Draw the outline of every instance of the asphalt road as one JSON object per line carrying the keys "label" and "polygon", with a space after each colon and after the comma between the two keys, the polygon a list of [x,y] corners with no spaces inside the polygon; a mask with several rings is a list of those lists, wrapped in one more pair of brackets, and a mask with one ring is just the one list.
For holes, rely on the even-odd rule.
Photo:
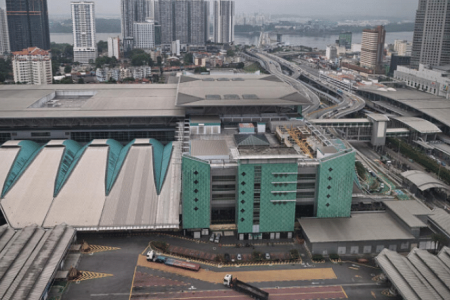
{"label": "asphalt road", "polygon": [[[137,266],[137,258],[146,248],[150,240],[163,238],[154,236],[110,237],[102,237],[98,235],[91,235],[78,238],[94,245],[98,245],[121,248],[117,250],[96,253],[92,255],[82,255],[78,270],[105,273],[113,276],[82,281],[78,283],[72,282],[61,299],[68,300],[85,300],[89,299],[104,300],[129,300],[131,291],[133,295],[132,299],[180,299],[180,295],[189,300],[189,292],[209,291],[222,292],[230,290],[219,282],[215,284],[149,268]],[[275,290],[271,299],[305,299],[308,289],[299,289],[297,288],[342,287],[349,299],[361,300],[372,299],[396,299],[382,296],[381,291],[388,289],[385,285],[374,282],[372,278],[381,273],[379,269],[359,266],[351,263],[335,264],[329,262],[324,264],[265,266],[258,266],[234,268],[215,268],[203,266],[211,271],[230,272],[234,270],[245,271],[268,271],[280,269],[332,268],[338,279],[307,281],[259,282],[254,284],[260,288],[265,289],[293,288],[291,295],[284,294],[276,296]],[[326,289],[317,289],[318,293],[312,299],[328,299],[331,294],[325,293]],[[196,248],[199,244],[190,241],[180,240],[176,243],[188,248]],[[291,246],[277,246],[277,248],[288,250]],[[332,294],[339,298],[343,294]],[[169,239],[167,241],[175,244],[174,240]],[[236,295],[235,299],[240,299],[241,295]],[[214,296],[208,299],[220,299]],[[131,288],[134,280],[134,289]]]}

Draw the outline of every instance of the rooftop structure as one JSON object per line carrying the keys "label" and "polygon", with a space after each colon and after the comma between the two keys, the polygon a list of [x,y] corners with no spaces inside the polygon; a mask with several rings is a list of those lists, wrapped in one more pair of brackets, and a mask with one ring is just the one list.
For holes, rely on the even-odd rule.
{"label": "rooftop structure", "polygon": [[75,238],[76,231],[72,227],[65,225],[59,225],[53,228],[46,230],[35,225],[29,226],[17,231],[10,227],[4,225],[0,227],[0,251],[2,255],[0,262],[0,299],[13,300],[44,299],[55,276],[62,263],[65,256]]}
{"label": "rooftop structure", "polygon": [[354,241],[378,241],[407,240],[415,239],[411,233],[398,224],[390,214],[386,213],[354,213],[351,218],[332,218],[328,219],[312,218],[302,218],[298,220],[302,229],[306,234],[311,243],[321,243],[338,242],[342,243]]}
{"label": "rooftop structure", "polygon": [[431,254],[425,250],[413,249],[406,258],[394,251],[385,249],[375,258],[377,263],[383,271],[398,292],[404,299],[413,300],[428,299],[432,300],[445,299],[450,298],[450,248],[444,247],[437,256]]}
{"label": "rooftop structure", "polygon": [[444,233],[450,240],[450,216],[448,212],[444,210],[439,208],[435,208],[433,211],[433,214],[429,216],[429,222],[433,224],[435,228],[437,228],[440,232]]}
{"label": "rooftop structure", "polygon": [[412,117],[392,117],[390,118],[400,122],[412,129],[420,133],[425,134],[441,133],[442,132],[437,126],[430,122],[426,120],[420,118]]}
{"label": "rooftop structure", "polygon": [[0,149],[0,154],[4,158],[2,166],[8,171],[1,172],[2,197],[0,206],[7,221],[13,228],[22,228],[35,224],[49,228],[61,223],[66,223],[81,230],[165,229],[179,227],[180,160],[181,156],[181,148],[178,141],[164,146],[154,139],[137,139],[124,146],[113,140],[95,140],[83,147],[73,141],[52,141],[41,147],[32,142],[25,141],[5,143]]}
{"label": "rooftop structure", "polygon": [[435,213],[426,206],[421,202],[414,200],[407,200],[405,201],[383,201],[384,205],[391,211],[410,228],[417,227],[427,227],[426,221],[426,217]]}
{"label": "rooftop structure", "polygon": [[448,97],[449,88],[450,84],[450,80],[448,77],[450,74],[449,66],[437,67],[431,67],[428,65],[420,64],[418,69],[411,68],[406,66],[399,66],[394,73],[394,78],[405,82],[407,86],[438,96]]}
{"label": "rooftop structure", "polygon": [[407,171],[401,174],[408,182],[418,188],[422,192],[432,188],[450,190],[450,186],[449,186],[445,184],[441,181],[424,172],[416,170],[411,170],[413,171]]}

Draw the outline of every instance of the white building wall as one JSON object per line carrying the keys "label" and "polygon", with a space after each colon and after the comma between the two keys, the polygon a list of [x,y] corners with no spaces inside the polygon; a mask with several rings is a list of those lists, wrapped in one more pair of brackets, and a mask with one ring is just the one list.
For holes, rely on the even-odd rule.
{"label": "white building wall", "polygon": [[120,38],[118,37],[112,37],[108,38],[108,57],[115,57],[118,59],[120,59]]}
{"label": "white building wall", "polygon": [[134,44],[134,48],[141,49],[154,49],[155,47],[155,28],[154,21],[150,20],[147,20],[147,22],[139,23],[134,23],[133,26]]}
{"label": "white building wall", "polygon": [[74,62],[89,63],[90,59],[94,60],[98,57],[96,41],[95,12],[95,6],[94,2],[87,1],[71,2],[73,27],[74,47]]}
{"label": "white building wall", "polygon": [[394,78],[400,80],[405,81],[408,86],[414,88],[421,90],[434,95],[441,96],[447,96],[448,92],[450,89],[450,79],[446,76],[450,75],[446,72],[441,70],[433,69],[425,65],[421,64],[419,66],[419,70],[411,68],[404,66],[398,66],[396,71],[394,73]]}
{"label": "white building wall", "polygon": [[[31,52],[26,51],[28,50],[23,50],[22,53],[18,52],[13,56],[12,62],[14,78],[14,81],[23,83],[25,82],[29,84],[41,85],[52,84],[52,67],[50,55],[49,53],[38,48],[36,48]],[[27,52],[28,54],[24,53]]]}

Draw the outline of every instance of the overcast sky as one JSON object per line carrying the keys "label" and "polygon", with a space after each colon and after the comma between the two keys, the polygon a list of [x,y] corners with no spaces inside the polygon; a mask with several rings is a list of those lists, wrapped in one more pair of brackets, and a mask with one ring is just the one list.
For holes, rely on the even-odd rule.
{"label": "overcast sky", "polygon": [[[329,17],[335,15],[353,17],[354,19],[364,17],[383,17],[390,18],[395,17],[413,20],[417,6],[418,0],[236,0],[236,13],[243,12],[248,13],[257,12],[277,14],[295,14],[303,16],[308,16],[319,17],[317,16]],[[95,0],[96,6],[96,14],[120,15],[120,0]],[[49,10],[51,15],[56,15],[70,14],[70,4],[71,0],[48,0]]]}

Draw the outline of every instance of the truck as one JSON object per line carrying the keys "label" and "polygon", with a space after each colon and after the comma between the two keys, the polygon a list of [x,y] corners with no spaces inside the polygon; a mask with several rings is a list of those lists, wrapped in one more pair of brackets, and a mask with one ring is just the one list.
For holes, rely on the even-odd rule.
{"label": "truck", "polygon": [[157,255],[155,251],[153,250],[152,250],[147,253],[147,261],[150,261],[158,263],[162,263],[166,265],[175,267],[194,271],[198,271],[200,269],[200,265],[195,263],[188,262],[166,257],[161,255]]}
{"label": "truck", "polygon": [[260,300],[268,300],[269,298],[269,293],[266,292],[254,286],[248,284],[241,281],[236,278],[233,278],[232,274],[227,274],[224,278],[223,284],[226,286],[231,288],[239,292],[246,294],[255,299]]}

